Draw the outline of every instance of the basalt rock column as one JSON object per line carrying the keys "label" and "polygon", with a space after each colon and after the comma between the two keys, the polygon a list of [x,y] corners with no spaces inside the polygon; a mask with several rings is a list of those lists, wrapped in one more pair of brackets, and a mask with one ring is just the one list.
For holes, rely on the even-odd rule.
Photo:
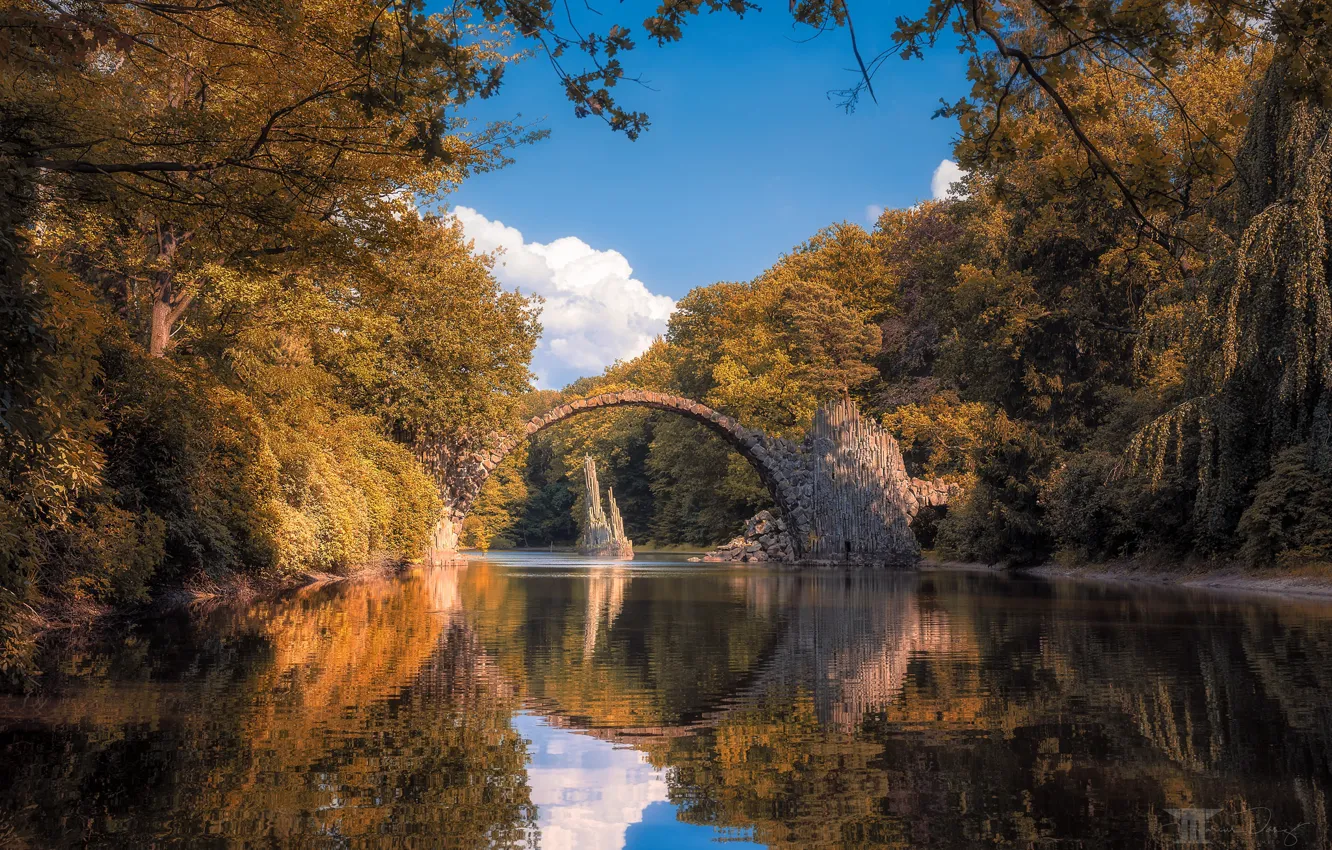
{"label": "basalt rock column", "polygon": [[811,507],[809,543],[805,558],[822,562],[872,563],[899,566],[914,564],[920,557],[920,549],[908,523],[918,507],[896,440],[875,421],[862,417],[854,403],[845,397],[819,407],[806,440]]}
{"label": "basalt rock column", "polygon": [[622,519],[612,491],[608,491],[610,513],[609,517],[603,512],[595,463],[589,455],[584,464],[586,510],[583,528],[577,542],[577,549],[580,554],[618,560],[631,560],[633,556],[632,542],[625,536]]}

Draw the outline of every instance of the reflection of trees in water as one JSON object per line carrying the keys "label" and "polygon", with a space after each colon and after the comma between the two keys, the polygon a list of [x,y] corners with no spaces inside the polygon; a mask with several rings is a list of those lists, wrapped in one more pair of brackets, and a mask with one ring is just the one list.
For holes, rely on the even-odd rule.
{"label": "reflection of trees in water", "polygon": [[952,640],[946,616],[938,612],[922,617],[913,589],[916,576],[902,572],[700,574],[678,582],[669,577],[632,578],[632,571],[618,567],[595,571],[579,582],[530,575],[514,582],[479,564],[465,577],[465,619],[512,681],[521,682],[530,705],[556,717],[553,722],[614,732],[650,729],[657,733],[712,723],[727,712],[798,688],[811,689],[819,720],[853,728],[865,712],[877,709],[900,692],[909,660],[914,651],[944,651]]}
{"label": "reflection of trees in water", "polygon": [[[679,630],[641,629],[628,617],[617,637],[608,636],[624,603],[628,579],[609,571],[590,577],[583,624],[583,668],[570,679],[589,678],[611,683],[633,679],[634,656],[614,651],[616,642],[637,646],[641,661],[661,667],[666,659],[680,658],[688,671],[723,686],[665,716],[652,712],[647,704],[602,715],[578,712],[559,700],[567,682],[557,677],[542,677],[546,708],[583,718],[585,725],[606,728],[634,726],[616,719],[628,714],[640,718],[639,727],[711,725],[728,712],[765,702],[772,696],[808,690],[819,721],[853,731],[867,712],[878,710],[901,693],[910,659],[916,652],[951,652],[954,641],[945,612],[921,612],[915,591],[915,574],[864,571],[814,574],[775,573],[717,577],[717,595],[728,601],[709,617],[694,616],[684,621],[698,626]],[[654,605],[673,593],[667,579],[648,579],[640,584]],[[648,689],[640,685],[606,695],[606,701],[654,698]],[[557,638],[551,647],[528,647],[540,655],[557,654],[566,641]],[[602,634],[602,656],[594,657],[595,644],[587,637]],[[565,629],[577,627],[572,605]],[[722,675],[713,667],[725,663]]]}
{"label": "reflection of trees in water", "polygon": [[[1204,806],[1223,809],[1222,823],[1237,830],[1230,839],[1235,843],[1268,825],[1303,825],[1298,846],[1331,846],[1326,790],[1332,782],[1332,627],[1326,607],[1166,592],[1142,595],[1073,584],[1056,586],[1049,641],[1040,667],[1056,671],[1049,707],[1093,706],[1106,749],[1147,755],[1115,764],[1107,772],[1122,785],[1132,785],[1144,764],[1160,777],[1160,798],[1154,819],[1169,822],[1161,809]],[[1108,606],[1135,627],[1117,630],[1098,625],[1093,613]],[[1019,623],[992,623],[993,630],[1020,642]],[[1270,833],[1256,846],[1281,846],[1279,833]]]}
{"label": "reflection of trees in water", "polygon": [[0,804],[32,846],[135,844],[155,835],[224,833],[231,840],[296,846],[504,846],[530,841],[533,819],[524,743],[508,721],[519,705],[535,706],[558,724],[638,746],[667,774],[671,795],[686,820],[745,829],[775,847],[1015,845],[1160,846],[1173,842],[1170,808],[1226,808],[1212,846],[1279,846],[1299,823],[1299,846],[1329,847],[1327,790],[1332,784],[1332,626],[1324,610],[1080,584],[1017,583],[986,575],[729,571],[662,576],[618,568],[591,575],[514,575],[502,568],[475,563],[470,568],[421,571],[396,582],[342,583],[132,637],[117,650],[73,655],[62,666],[96,673],[89,682],[54,677],[56,696],[41,706],[0,702],[0,716],[33,718],[0,734]]}
{"label": "reflection of trees in water", "polygon": [[622,567],[598,569],[575,576],[532,573],[516,578],[487,564],[473,564],[462,582],[465,618],[507,679],[521,687],[526,704],[548,716],[555,725],[605,729],[655,728],[685,724],[742,687],[773,647],[779,613],[747,611],[744,597],[731,586],[729,575],[647,576]]}
{"label": "reflection of trees in water", "polygon": [[[1114,712],[1126,722],[1113,727],[1117,745],[1143,744],[1181,768],[1192,771],[1241,771],[1253,775],[1328,775],[1332,761],[1332,621],[1328,609],[1175,593],[1130,594],[1093,585],[1053,585],[1049,614],[1039,621],[1005,612],[1002,607],[978,607],[969,615],[989,636],[991,662],[986,671],[992,682],[1022,686],[1013,674],[1023,674],[1040,685],[1041,700],[1032,706],[1047,713],[1070,705]],[[1040,654],[1017,665],[1000,663],[1040,639]]]}
{"label": "reflection of trees in water", "polygon": [[914,662],[922,655],[966,652],[968,641],[956,634],[947,612],[922,606],[915,574],[856,571],[754,576],[742,582],[754,612],[769,607],[781,613],[780,637],[763,670],[695,735],[675,738],[655,749],[656,763],[670,767],[672,798],[687,821],[733,827],[755,827],[757,840],[782,846],[863,846],[903,836],[902,830],[879,814],[886,801],[898,790],[881,764],[883,746],[859,733],[866,718],[901,700]]}
{"label": "reflection of trees in water", "polygon": [[947,617],[940,612],[922,613],[916,591],[916,574],[862,571],[839,574],[791,575],[780,577],[790,586],[781,595],[786,610],[779,650],[753,686],[747,700],[765,702],[772,696],[809,689],[819,721],[847,732],[856,729],[867,712],[877,711],[901,694],[911,657],[918,652],[948,652],[953,640]]}
{"label": "reflection of trees in water", "polygon": [[1195,595],[1127,593],[1084,585],[1014,585],[982,577],[925,575],[907,598],[885,587],[826,579],[787,597],[795,605],[774,667],[782,673],[707,730],[659,746],[656,761],[672,767],[672,797],[691,821],[739,827],[754,825],[758,839],[778,847],[1028,844],[1061,839],[1096,846],[1170,845],[1175,836],[1170,808],[1221,808],[1212,846],[1282,846],[1296,826],[1301,846],[1329,846],[1327,790],[1331,776],[1328,678],[1332,653],[1327,613],[1302,617],[1297,608],[1223,602]]}
{"label": "reflection of trees in water", "polygon": [[[366,581],[316,588],[239,611],[219,611],[194,633],[197,670],[155,668],[150,655],[143,669],[53,698],[34,724],[2,733],[0,754],[17,768],[0,780],[4,811],[25,813],[14,827],[35,846],[143,846],[152,841],[296,846],[457,847],[514,846],[529,843],[534,815],[526,785],[524,741],[508,725],[515,703],[493,680],[473,635],[456,620],[458,571],[437,568],[394,582]],[[223,648],[233,642],[264,651],[238,653]]]}

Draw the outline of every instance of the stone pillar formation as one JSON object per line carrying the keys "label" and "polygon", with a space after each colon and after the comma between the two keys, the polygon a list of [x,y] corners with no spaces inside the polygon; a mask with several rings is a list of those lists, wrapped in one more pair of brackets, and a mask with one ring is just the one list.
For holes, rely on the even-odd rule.
{"label": "stone pillar formation", "polygon": [[910,489],[910,481],[896,440],[875,421],[863,418],[855,404],[846,396],[818,408],[806,440],[811,509],[804,555],[812,561],[835,562],[908,564],[918,560],[920,550],[909,523],[917,508]]}
{"label": "stone pillar formation", "polygon": [[586,455],[584,465],[585,491],[585,511],[583,527],[577,542],[577,550],[580,554],[594,557],[618,560],[633,560],[632,541],[625,536],[622,519],[612,491],[608,490],[610,514],[609,519],[602,509],[597,473],[594,460]]}

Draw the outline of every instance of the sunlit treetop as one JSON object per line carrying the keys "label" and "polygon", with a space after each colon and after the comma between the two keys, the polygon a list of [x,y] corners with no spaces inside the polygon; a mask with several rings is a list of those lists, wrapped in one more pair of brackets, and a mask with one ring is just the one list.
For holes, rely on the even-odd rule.
{"label": "sunlit treetop", "polygon": [[[229,2],[80,2],[60,5],[19,1],[8,9],[0,36],[5,68],[4,100],[43,121],[12,122],[23,129],[0,139],[4,152],[26,167],[105,178],[160,200],[205,205],[228,193],[228,181],[271,176],[271,204],[315,204],[309,214],[338,215],[326,196],[333,187],[395,185],[421,192],[500,162],[504,150],[522,138],[522,130],[504,124],[472,129],[459,111],[468,101],[495,93],[511,53],[511,32],[487,10],[464,6],[426,16],[420,2]],[[256,199],[248,207],[259,216],[263,204]]]}

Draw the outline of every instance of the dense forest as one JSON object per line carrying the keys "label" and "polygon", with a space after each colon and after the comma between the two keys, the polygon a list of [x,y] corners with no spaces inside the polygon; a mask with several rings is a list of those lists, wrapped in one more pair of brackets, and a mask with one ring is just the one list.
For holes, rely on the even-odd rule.
{"label": "dense forest", "polygon": [[[635,138],[649,122],[611,96],[633,63],[631,28],[562,30],[568,9],[547,0],[471,0],[430,12],[413,0],[289,0],[192,3],[4,0],[0,47],[0,669],[22,669],[40,624],[146,600],[167,587],[348,569],[379,554],[420,555],[440,502],[413,449],[475,440],[555,401],[620,386],[675,390],[779,435],[799,436],[819,400],[846,391],[901,437],[912,471],[966,483],[968,497],[918,531],[950,557],[1024,565],[1053,557],[1202,556],[1295,566],[1332,559],[1332,314],[1327,237],[1332,207],[1332,10],[1317,0],[1060,3],[929,0],[921,17],[900,19],[888,52],[860,60],[846,105],[872,96],[891,54],[918,61],[946,35],[970,56],[971,95],[940,110],[961,127],[954,156],[969,175],[956,198],[885,213],[870,232],[845,223],[817,233],[754,280],[700,287],[683,299],[666,336],[641,356],[559,392],[531,393],[527,365],[539,331],[539,304],[503,289],[442,208],[449,189],[475,172],[499,166],[541,132],[513,123],[471,123],[467,105],[500,93],[506,64],[543,50],[575,112]],[[475,545],[569,540],[577,505],[566,474],[593,453],[619,497],[631,537],[663,543],[710,544],[728,536],[768,498],[742,460],[689,424],[653,414],[626,412],[582,418],[519,452],[491,480],[465,531]],[[744,0],[666,0],[640,25],[649,42],[674,42],[700,12],[747,13]],[[850,29],[844,0],[801,0],[790,7],[799,25]]]}

